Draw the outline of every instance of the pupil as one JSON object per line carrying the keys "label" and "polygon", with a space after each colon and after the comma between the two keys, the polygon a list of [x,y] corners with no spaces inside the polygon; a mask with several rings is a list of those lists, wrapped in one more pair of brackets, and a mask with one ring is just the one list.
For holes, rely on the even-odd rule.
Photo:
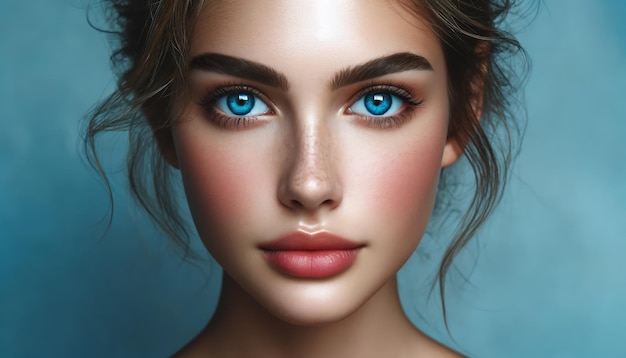
{"label": "pupil", "polygon": [[367,110],[372,114],[378,116],[385,114],[391,107],[392,103],[392,95],[385,93],[373,93],[365,96],[365,106]]}
{"label": "pupil", "polygon": [[227,104],[230,111],[234,114],[240,116],[246,115],[251,112],[255,104],[254,97],[247,93],[235,93],[227,96]]}

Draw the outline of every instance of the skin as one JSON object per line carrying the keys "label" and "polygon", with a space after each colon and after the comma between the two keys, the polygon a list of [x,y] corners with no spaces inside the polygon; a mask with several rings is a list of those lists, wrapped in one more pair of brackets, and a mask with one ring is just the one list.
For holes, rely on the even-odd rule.
{"label": "skin", "polygon": [[[431,215],[441,168],[450,165],[461,155],[454,138],[448,138],[448,103],[446,70],[442,49],[431,28],[395,3],[381,0],[304,1],[280,0],[233,0],[209,3],[201,13],[190,42],[191,58],[209,53],[232,56],[268,66],[284,75],[288,89],[205,69],[191,69],[189,79],[190,99],[179,103],[182,115],[172,129],[174,144],[162,150],[172,165],[180,169],[194,222],[206,247],[224,269],[223,287],[217,311],[208,326],[176,356],[181,357],[421,357],[459,356],[418,331],[406,318],[398,298],[396,274],[417,247]],[[308,232],[327,231],[364,245],[353,265],[343,273],[324,279],[299,279],[279,273],[268,264],[258,246],[296,230]],[[233,84],[249,86],[257,90],[269,110],[239,127],[226,126],[213,115],[220,107],[202,102],[208,92]],[[401,123],[385,127],[375,125],[353,111],[360,93],[373,85],[392,85],[411,93],[419,106],[403,105],[398,112],[408,111]],[[387,55],[408,52],[426,58],[433,70],[415,69],[388,74],[335,89],[329,87],[336,73]]]}

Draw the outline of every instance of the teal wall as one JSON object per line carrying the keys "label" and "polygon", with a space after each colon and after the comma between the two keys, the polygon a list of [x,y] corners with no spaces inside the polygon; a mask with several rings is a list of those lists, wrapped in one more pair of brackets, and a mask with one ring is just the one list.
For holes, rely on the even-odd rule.
{"label": "teal wall", "polygon": [[[128,197],[120,159],[125,138],[114,135],[103,143],[114,186],[116,204],[113,224],[106,237],[101,239],[108,200],[104,186],[79,156],[79,119],[112,88],[114,80],[108,66],[108,46],[104,37],[87,26],[83,0],[1,1],[0,6],[0,200],[0,357],[143,357],[166,356],[192,337],[209,318],[215,303],[220,271],[209,263],[192,264],[181,262],[166,239],[153,229]],[[448,302],[450,328],[457,343],[473,357],[626,357],[626,278],[623,261],[626,250],[626,145],[623,140],[626,129],[626,1],[545,0],[537,18],[520,34],[534,64],[527,88],[528,124],[523,148],[503,204],[482,234],[461,257],[458,265],[471,281],[452,280]],[[404,304],[415,322],[439,339],[449,342],[442,324],[437,296],[427,297],[434,262],[417,255],[402,272]]]}

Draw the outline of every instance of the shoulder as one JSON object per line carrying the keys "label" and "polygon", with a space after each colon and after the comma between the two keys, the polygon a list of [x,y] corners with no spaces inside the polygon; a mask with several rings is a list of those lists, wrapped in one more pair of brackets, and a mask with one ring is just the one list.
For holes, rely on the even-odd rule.
{"label": "shoulder", "polygon": [[177,352],[172,355],[171,358],[209,358],[213,356],[208,346],[201,340],[197,337],[188,343]]}
{"label": "shoulder", "polygon": [[412,351],[411,357],[447,358],[461,358],[465,357],[465,356],[447,347],[440,343],[423,333],[418,331],[415,337],[414,342],[414,348]]}

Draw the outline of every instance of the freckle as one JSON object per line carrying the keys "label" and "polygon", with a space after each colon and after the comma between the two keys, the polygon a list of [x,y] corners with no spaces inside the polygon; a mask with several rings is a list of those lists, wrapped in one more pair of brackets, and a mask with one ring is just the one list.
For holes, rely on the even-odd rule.
{"label": "freckle", "polygon": [[330,175],[329,170],[332,170],[332,145],[331,145],[322,142],[318,134],[307,134],[308,138],[304,139],[308,145],[305,150],[304,158],[299,159],[305,162],[296,164],[299,165],[303,165],[302,171],[295,181],[295,185],[307,187],[312,186],[308,189],[318,189],[317,186],[330,180]]}

